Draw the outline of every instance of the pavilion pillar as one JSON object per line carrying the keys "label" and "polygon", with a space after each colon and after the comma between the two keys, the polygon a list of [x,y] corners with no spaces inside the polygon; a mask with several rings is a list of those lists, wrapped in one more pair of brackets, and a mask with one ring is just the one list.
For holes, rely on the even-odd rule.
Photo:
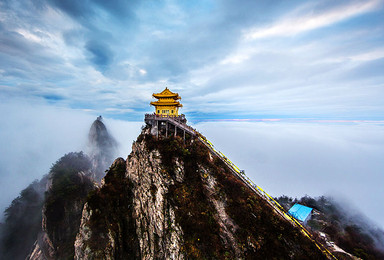
{"label": "pavilion pillar", "polygon": [[160,121],[156,120],[157,126],[157,139],[159,139],[159,122]]}
{"label": "pavilion pillar", "polygon": [[168,136],[168,121],[166,121],[166,139]]}

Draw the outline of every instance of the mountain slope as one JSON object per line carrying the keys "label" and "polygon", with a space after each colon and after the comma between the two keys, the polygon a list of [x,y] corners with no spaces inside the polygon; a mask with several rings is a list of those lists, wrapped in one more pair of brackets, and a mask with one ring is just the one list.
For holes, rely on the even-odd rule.
{"label": "mountain slope", "polygon": [[274,213],[273,209],[261,198],[248,189],[244,184],[231,174],[230,170],[203,145],[197,140],[185,145],[180,138],[170,138],[156,141],[147,128],[133,145],[132,152],[126,161],[120,158],[115,161],[104,179],[104,185],[89,196],[83,212],[80,230],[75,243],[75,259],[150,259],[154,258],[165,259],[224,259],[267,259],[271,258],[292,259],[327,259],[320,251],[291,224]]}
{"label": "mountain slope", "polygon": [[5,211],[5,222],[2,226],[0,244],[0,259],[24,259],[28,254],[41,228],[42,211],[44,200],[44,192],[47,179],[46,177],[39,181],[35,181],[28,186],[28,187],[21,191],[20,196],[13,200],[10,206]]}
{"label": "mountain slope", "polygon": [[90,190],[94,189],[94,185],[92,181],[88,176],[91,168],[91,162],[87,156],[81,153],[71,153],[67,154],[58,160],[52,167],[49,176],[48,174],[47,190],[45,194],[45,199],[42,211],[42,219],[40,219],[41,230],[35,237],[37,240],[30,256],[33,259],[66,259],[74,255],[73,245],[80,223],[82,209],[87,195]]}
{"label": "mountain slope", "polygon": [[[287,220],[276,214],[273,208],[235,176],[227,166],[202,143],[197,138],[184,141],[178,137],[164,138],[158,140],[150,134],[150,128],[145,128],[133,144],[132,151],[126,160],[119,158],[114,161],[99,185],[95,181],[103,175],[94,174],[106,161],[100,160],[95,163],[95,158],[107,158],[107,156],[88,156],[82,153],[69,153],[58,160],[52,167],[50,172],[39,185],[46,190],[44,196],[40,196],[32,212],[35,220],[31,226],[30,239],[24,243],[23,236],[9,236],[15,240],[16,248],[21,248],[19,257],[14,258],[10,256],[4,259],[22,259],[32,246],[34,236],[38,238],[28,259],[155,259],[327,259],[318,248]],[[102,122],[98,118],[90,129],[103,129]],[[114,149],[115,143],[109,142],[113,147],[104,151],[97,145],[100,154]],[[24,213],[31,207],[12,208],[15,213],[18,209]],[[23,218],[14,218],[15,226]],[[9,223],[6,222],[0,229],[6,229]],[[97,139],[99,135],[95,132],[93,136]],[[35,228],[41,223],[42,229]],[[7,254],[17,252],[8,250]]]}

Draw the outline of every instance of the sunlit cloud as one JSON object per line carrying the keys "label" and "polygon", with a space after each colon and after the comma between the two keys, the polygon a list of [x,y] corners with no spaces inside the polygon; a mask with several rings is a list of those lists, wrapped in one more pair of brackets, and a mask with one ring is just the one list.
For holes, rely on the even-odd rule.
{"label": "sunlit cloud", "polygon": [[358,61],[368,61],[375,60],[379,59],[384,58],[384,49],[378,49],[376,50],[375,50],[359,54],[349,57],[351,60]]}
{"label": "sunlit cloud", "polygon": [[112,113],[132,113],[135,111],[132,109],[127,109],[111,108],[107,108],[106,107],[105,112]]}
{"label": "sunlit cloud", "polygon": [[384,124],[384,120],[336,120],[326,119],[320,120],[322,119],[308,118],[240,118],[242,119],[236,118],[226,118],[222,119],[207,119],[202,121],[210,121],[214,122],[219,121],[224,121],[222,122],[229,121],[250,122],[254,121],[255,122],[297,122],[316,123],[336,123],[334,124],[341,123],[357,123],[378,124]]}
{"label": "sunlit cloud", "polygon": [[316,29],[334,24],[355,16],[361,14],[374,10],[383,2],[380,0],[372,0],[370,1],[361,1],[329,10],[319,14],[313,14],[309,15],[305,14],[297,14],[296,11],[294,17],[289,16],[286,18],[269,27],[252,29],[244,34],[245,39],[255,39],[279,36],[291,36],[299,33]]}

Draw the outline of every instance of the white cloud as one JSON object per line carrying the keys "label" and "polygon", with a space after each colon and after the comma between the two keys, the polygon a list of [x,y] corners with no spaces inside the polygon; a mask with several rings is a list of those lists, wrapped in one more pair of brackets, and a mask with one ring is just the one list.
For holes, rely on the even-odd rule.
{"label": "white cloud", "polygon": [[106,108],[105,111],[108,112],[113,112],[118,114],[125,113],[131,113],[136,112],[132,109],[116,108]]}
{"label": "white cloud", "polygon": [[16,29],[16,32],[20,34],[25,38],[32,41],[40,43],[41,41],[42,43],[42,38],[30,32],[20,28],[21,29]]}
{"label": "white cloud", "polygon": [[256,48],[246,47],[242,46],[236,51],[230,54],[226,57],[219,63],[222,65],[233,64],[237,64],[242,63],[245,61],[246,61],[251,58],[251,56],[256,54],[258,52]]}
{"label": "white cloud", "polygon": [[263,28],[254,28],[244,34],[245,39],[257,39],[278,36],[291,36],[303,32],[327,26],[339,22],[357,15],[365,13],[374,10],[383,1],[379,0],[373,0],[369,1],[362,1],[326,11],[322,13],[309,15],[303,14],[299,15],[295,12],[295,17],[288,17],[271,26]]}
{"label": "white cloud", "polygon": [[384,58],[384,49],[378,49],[374,50],[366,52],[352,56],[348,57],[352,60],[355,61],[368,61],[375,60],[379,59]]}

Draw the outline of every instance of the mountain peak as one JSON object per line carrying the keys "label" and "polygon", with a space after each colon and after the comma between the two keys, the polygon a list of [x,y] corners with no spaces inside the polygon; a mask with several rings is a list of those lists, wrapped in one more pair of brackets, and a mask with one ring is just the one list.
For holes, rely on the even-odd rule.
{"label": "mountain peak", "polygon": [[279,215],[260,197],[255,194],[243,183],[234,177],[226,165],[202,143],[193,139],[187,142],[178,137],[156,139],[147,127],[134,143],[131,152],[126,161],[120,158],[116,160],[104,178],[103,185],[90,195],[84,209],[80,228],[75,244],[75,259],[149,259],[153,258],[166,259],[248,259],[253,258],[266,259],[274,257],[292,259],[302,258],[327,259],[302,233]]}
{"label": "mountain peak", "polygon": [[92,161],[94,178],[95,180],[100,181],[105,174],[104,170],[105,171],[113,161],[117,153],[117,143],[113,137],[109,133],[103,121],[102,116],[99,116],[92,124],[90,128],[88,138],[88,153]]}

